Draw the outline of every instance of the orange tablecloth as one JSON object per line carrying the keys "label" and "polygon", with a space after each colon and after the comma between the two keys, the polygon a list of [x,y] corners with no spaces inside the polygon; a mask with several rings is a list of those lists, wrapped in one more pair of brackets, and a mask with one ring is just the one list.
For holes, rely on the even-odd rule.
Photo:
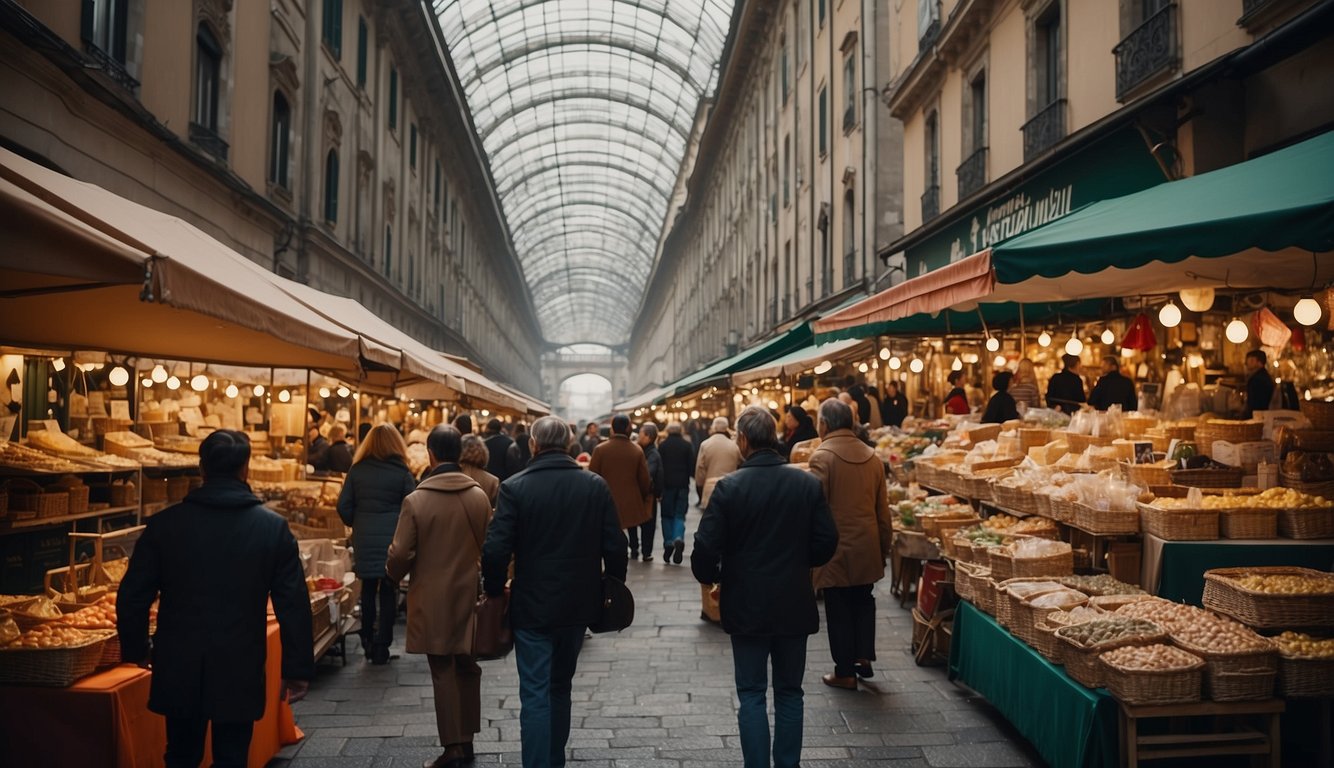
{"label": "orange tablecloth", "polygon": [[[90,676],[65,689],[0,686],[0,752],[6,765],[72,765],[114,768],[148,768],[161,765],[165,747],[165,719],[147,709],[151,673],[136,666],[121,665]],[[263,768],[283,746],[299,741],[303,736],[297,727],[289,704],[279,700],[281,683],[281,649],[277,622],[270,616],[267,638],[266,686],[269,704],[262,720],[256,722],[248,760],[250,768]],[[211,765],[211,754],[206,750],[203,765]]]}

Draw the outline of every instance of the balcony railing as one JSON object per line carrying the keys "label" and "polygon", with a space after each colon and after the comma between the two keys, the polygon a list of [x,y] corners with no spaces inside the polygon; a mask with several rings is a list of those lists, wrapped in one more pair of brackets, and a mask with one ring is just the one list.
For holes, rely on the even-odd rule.
{"label": "balcony railing", "polygon": [[1124,100],[1129,92],[1155,75],[1173,69],[1177,63],[1176,3],[1166,5],[1143,22],[1113,49],[1116,59],[1116,83],[1118,100]]}
{"label": "balcony railing", "polygon": [[133,94],[137,91],[140,84],[136,79],[131,76],[122,63],[117,60],[97,46],[88,42],[85,46],[85,51],[89,56],[104,73],[121,87]]}
{"label": "balcony railing", "polygon": [[927,187],[921,198],[921,203],[922,221],[926,222],[938,216],[940,211],[940,188],[937,183]]}
{"label": "balcony railing", "polygon": [[1057,99],[1042,109],[1022,127],[1024,138],[1024,162],[1030,161],[1066,136],[1065,117],[1066,99]]}
{"label": "balcony railing", "polygon": [[850,287],[857,281],[856,268],[857,253],[854,248],[845,253],[843,263],[843,284],[844,288]]}
{"label": "balcony railing", "polygon": [[986,173],[987,147],[982,147],[973,152],[956,170],[959,198],[962,199],[984,186],[987,180]]}
{"label": "balcony railing", "polygon": [[1251,16],[1265,6],[1270,4],[1274,0],[1242,0],[1243,12],[1242,19],[1244,20]]}
{"label": "balcony railing", "polygon": [[939,38],[941,30],[941,24],[940,20],[941,10],[939,0],[928,0],[930,4],[927,18],[921,20],[925,22],[923,28],[919,30],[919,52],[929,49]]}
{"label": "balcony railing", "polygon": [[189,140],[201,149],[221,162],[226,162],[228,155],[228,144],[223,140],[212,130],[192,121],[189,125]]}

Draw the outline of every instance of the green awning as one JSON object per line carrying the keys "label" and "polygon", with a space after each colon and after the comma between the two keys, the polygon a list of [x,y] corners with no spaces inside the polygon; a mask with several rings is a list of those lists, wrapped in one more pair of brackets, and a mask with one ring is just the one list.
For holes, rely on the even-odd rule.
{"label": "green awning", "polygon": [[859,339],[881,336],[900,337],[973,333],[989,329],[1018,327],[1022,323],[1033,329],[1040,325],[1093,319],[1103,316],[1107,303],[1099,298],[1079,301],[1026,304],[1010,303],[975,303],[972,309],[949,308],[935,313],[920,313],[895,320],[868,323],[816,334],[817,342],[823,344],[843,339]]}
{"label": "green awning", "polygon": [[766,363],[810,345],[812,341],[812,330],[809,323],[803,323],[774,338],[712,364],[671,384],[666,388],[672,397],[681,397],[711,384],[723,383],[731,373]]}

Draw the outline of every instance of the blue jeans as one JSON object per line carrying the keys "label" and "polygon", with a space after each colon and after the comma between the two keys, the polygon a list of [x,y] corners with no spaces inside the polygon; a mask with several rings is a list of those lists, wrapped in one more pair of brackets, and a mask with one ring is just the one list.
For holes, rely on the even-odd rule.
{"label": "blue jeans", "polygon": [[769,768],[771,751],[766,699],[768,686],[767,667],[772,659],[775,718],[772,746],[773,768],[796,768],[800,761],[803,731],[803,692],[801,684],[805,666],[807,636],[742,636],[732,635],[736,688],[740,702],[738,720],[745,768]]}
{"label": "blue jeans", "polygon": [[664,490],[661,502],[661,514],[663,539],[664,547],[669,548],[677,539],[684,540],[685,532],[685,519],[688,507],[689,491],[688,487],[668,488]]}
{"label": "blue jeans", "polygon": [[524,768],[557,768],[566,764],[565,749],[569,736],[571,720],[571,684],[584,637],[585,627],[577,626],[547,629],[518,629],[514,631],[517,668],[520,682],[521,711],[520,716],[522,761]]}

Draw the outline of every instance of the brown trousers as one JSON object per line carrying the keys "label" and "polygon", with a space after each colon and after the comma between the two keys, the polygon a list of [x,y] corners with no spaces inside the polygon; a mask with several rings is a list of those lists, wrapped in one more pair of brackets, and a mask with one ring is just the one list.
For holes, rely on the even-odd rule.
{"label": "brown trousers", "polygon": [[442,746],[471,743],[474,735],[480,731],[480,687],[481,669],[472,656],[464,655],[428,655],[427,657],[432,679],[438,732]]}

